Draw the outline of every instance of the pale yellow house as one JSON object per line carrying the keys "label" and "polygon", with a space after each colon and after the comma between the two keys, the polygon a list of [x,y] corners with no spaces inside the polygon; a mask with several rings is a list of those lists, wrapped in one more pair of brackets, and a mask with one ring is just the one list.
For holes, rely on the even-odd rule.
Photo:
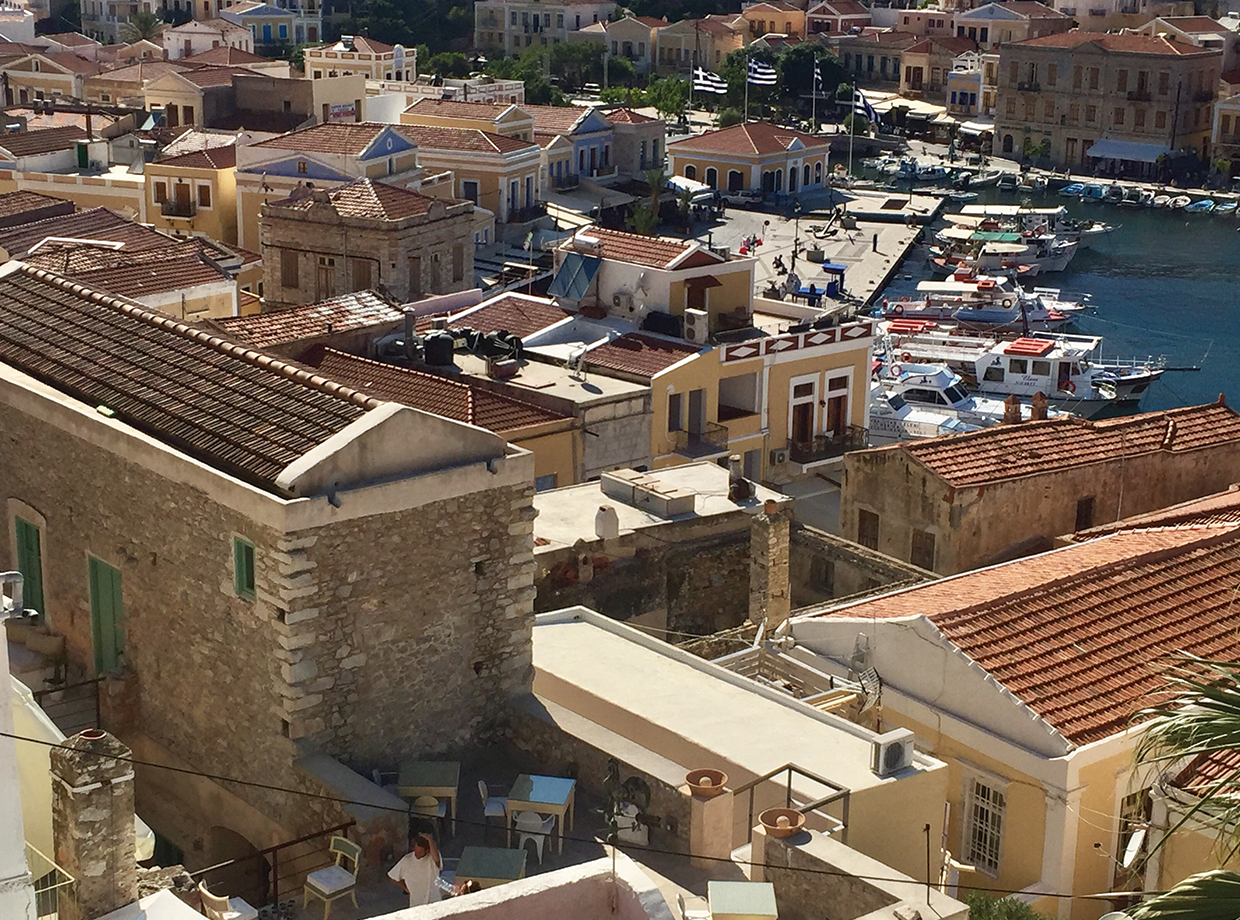
{"label": "pale yellow house", "polygon": [[745,24],[749,39],[751,41],[772,33],[805,38],[806,14],[805,9],[785,0],[763,0],[743,8],[739,15]]}
{"label": "pale yellow house", "polygon": [[473,129],[529,141],[534,140],[535,117],[515,104],[499,103],[476,103],[423,97],[401,113],[401,124]]}
{"label": "pale yellow house", "polygon": [[915,731],[918,748],[949,764],[946,878],[960,886],[1012,891],[1039,911],[1068,920],[1092,920],[1129,902],[1085,897],[1107,891],[1163,890],[1186,876],[1218,865],[1210,854],[1218,829],[1194,827],[1176,835],[1163,852],[1145,863],[1150,847],[1186,808],[1183,796],[1209,769],[1182,775],[1178,766],[1165,776],[1134,769],[1133,752],[1140,730],[1131,720],[1163,685],[1161,671],[1181,652],[1232,661],[1240,654],[1231,609],[1240,569],[1240,528],[1233,515],[1221,523],[1147,522],[1039,555],[840,606],[808,607],[793,616],[794,656],[830,674],[855,676],[872,669],[881,682],[881,706],[875,711],[883,729],[902,727]]}
{"label": "pale yellow house", "polygon": [[83,97],[84,81],[101,70],[100,64],[77,56],[70,52],[30,53],[6,63],[1,67],[6,78],[7,95],[6,102],[11,105],[20,105],[53,98],[79,99]]}
{"label": "pale yellow house", "polygon": [[750,122],[669,142],[667,146],[670,174],[706,183],[710,187],[734,191],[748,189],[768,194],[793,193],[823,188],[828,178],[829,143],[827,139],[765,122]]}
{"label": "pale yellow house", "polygon": [[340,40],[330,45],[306,48],[303,53],[305,74],[312,79],[357,74],[363,75],[367,80],[404,82],[416,80],[416,51],[399,44],[390,45],[362,36],[342,36]]}
{"label": "pale yellow house", "polygon": [[145,106],[144,90],[148,83],[163,76],[188,70],[189,66],[174,61],[155,60],[141,62],[96,74],[86,78],[83,84],[83,96],[87,101],[109,105],[130,105],[140,107]]}
{"label": "pale yellow house", "polygon": [[236,171],[236,145],[227,145],[186,153],[145,165],[145,174],[148,216],[153,226],[177,236],[203,236],[228,244],[237,244]]}
{"label": "pale yellow house", "polygon": [[[716,70],[731,52],[743,48],[747,43],[748,34],[743,27],[735,27],[723,18],[707,17],[700,19],[685,19],[657,29],[657,57],[655,68],[660,73],[690,74],[694,66],[701,66],[709,70]],[[726,20],[740,21],[738,14],[730,14]]]}

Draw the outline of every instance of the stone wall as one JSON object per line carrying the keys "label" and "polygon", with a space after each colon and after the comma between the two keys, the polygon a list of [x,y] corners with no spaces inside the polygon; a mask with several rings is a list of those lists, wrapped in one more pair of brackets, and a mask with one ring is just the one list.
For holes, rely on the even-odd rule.
{"label": "stone wall", "polygon": [[872,550],[833,534],[803,524],[793,523],[791,535],[791,588],[793,609],[881,589],[914,584],[935,578],[934,574],[902,561]]}

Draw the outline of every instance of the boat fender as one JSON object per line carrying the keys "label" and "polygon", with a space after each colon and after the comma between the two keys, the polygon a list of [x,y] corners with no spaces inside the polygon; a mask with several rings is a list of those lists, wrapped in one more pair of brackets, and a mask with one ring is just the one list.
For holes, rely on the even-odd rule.
{"label": "boat fender", "polygon": [[910,353],[906,351],[901,356],[901,360],[905,363],[911,363],[912,357]]}
{"label": "boat fender", "polygon": [[1013,302],[1011,298],[1005,298],[1002,302],[1003,307],[1008,308],[1012,306]]}
{"label": "boat fender", "polygon": [[1061,388],[1061,390],[1070,394],[1074,394],[1076,389],[1075,384],[1070,380],[1065,382]]}
{"label": "boat fender", "polygon": [[892,309],[892,313],[897,316],[902,316],[904,312],[904,308],[902,304],[896,303]]}
{"label": "boat fender", "polygon": [[890,367],[889,372],[891,376],[897,378],[901,376],[902,370],[901,366],[899,364],[895,364]]}
{"label": "boat fender", "polygon": [[910,297],[906,296],[902,296],[904,297],[901,297],[901,302],[910,302]]}
{"label": "boat fender", "polygon": [[882,305],[885,310],[888,306],[888,299],[884,298],[882,302]]}

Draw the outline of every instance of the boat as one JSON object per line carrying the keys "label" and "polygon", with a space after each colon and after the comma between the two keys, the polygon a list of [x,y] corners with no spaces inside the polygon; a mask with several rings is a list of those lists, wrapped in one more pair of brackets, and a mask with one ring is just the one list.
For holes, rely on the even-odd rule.
{"label": "boat", "polygon": [[1176,210],[1183,209],[1190,205],[1192,200],[1188,195],[1181,195],[1180,196],[1172,197],[1167,205],[1169,209]]}
{"label": "boat", "polygon": [[1154,197],[1152,201],[1152,206],[1155,208],[1167,208],[1169,205],[1171,200],[1171,196],[1164,194],[1159,194]]}
{"label": "boat", "polygon": [[1104,201],[1113,204],[1119,204],[1125,197],[1126,191],[1119,183],[1112,183],[1106,190],[1104,194]]}
{"label": "boat", "polygon": [[1100,201],[1104,199],[1106,192],[1106,187],[1101,184],[1095,183],[1089,183],[1084,186],[1083,200],[1090,201]]}
{"label": "boat", "polygon": [[998,177],[996,184],[999,189],[1005,191],[1015,191],[1018,187],[1018,179],[1016,175],[1011,173],[1006,173]]}
{"label": "boat", "polygon": [[936,164],[930,164],[918,167],[916,174],[917,180],[926,182],[939,181],[947,178],[949,171],[947,168]]}
{"label": "boat", "polygon": [[1019,191],[1023,192],[1040,193],[1046,190],[1048,183],[1047,179],[1043,176],[1026,174],[1021,180],[1017,187]]}
{"label": "boat", "polygon": [[[1005,400],[971,394],[966,388],[960,376],[942,364],[904,363],[898,349],[887,353],[888,358],[877,376],[877,383],[889,400],[895,398],[919,408],[947,415],[973,430],[1001,424],[1005,418]],[[1022,422],[1032,419],[1032,405],[1021,404]],[[1066,413],[1048,407],[1048,417]]]}
{"label": "boat", "polygon": [[1185,213],[1209,213],[1215,208],[1215,202],[1211,199],[1208,198],[1195,201],[1184,207]]}
{"label": "boat", "polygon": [[967,423],[947,411],[909,402],[901,395],[887,390],[877,380],[871,384],[869,414],[868,441],[871,446],[881,446],[905,441],[967,432],[977,430],[979,426]]}
{"label": "boat", "polygon": [[971,176],[969,182],[969,187],[974,188],[995,185],[1004,174],[1001,170],[986,170],[984,169],[979,172]]}
{"label": "boat", "polygon": [[1085,185],[1081,183],[1072,183],[1061,188],[1058,193],[1061,197],[1081,197],[1085,191]]}
{"label": "boat", "polygon": [[957,190],[950,193],[949,196],[952,200],[966,202],[976,200],[979,196],[978,192],[961,191]]}
{"label": "boat", "polygon": [[942,281],[922,281],[917,286],[917,299],[883,300],[882,311],[889,333],[914,334],[949,324],[957,328],[997,333],[1019,333],[1035,330],[1055,331],[1063,328],[1086,309],[1086,303],[1062,300],[1058,289],[1042,288],[1029,295],[1016,287],[1009,278],[982,277],[954,278]]}
{"label": "boat", "polygon": [[1144,192],[1136,187],[1128,187],[1123,190],[1121,200],[1117,203],[1122,207],[1145,207]]}
{"label": "boat", "polygon": [[1216,214],[1230,215],[1237,210],[1237,201],[1220,201],[1216,203],[1213,213]]}
{"label": "boat", "polygon": [[1146,190],[1139,191],[1140,206],[1147,208],[1152,208],[1154,204],[1155,195],[1152,191]]}
{"label": "boat", "polygon": [[[1083,248],[1089,248],[1093,242],[1111,233],[1117,227],[1097,220],[1077,220],[1070,218],[1066,207],[1036,208],[1018,205],[992,204],[988,205],[966,205],[961,212],[965,220],[953,214],[945,215],[948,220],[957,223],[968,223],[981,229],[1001,229],[1005,226],[1010,226],[1023,232],[1052,233],[1059,239],[1078,240]],[[970,219],[995,222],[992,228]]]}
{"label": "boat", "polygon": [[1052,234],[1021,234],[1016,232],[976,230],[965,227],[947,227],[936,236],[943,244],[942,250],[931,246],[932,262],[941,277],[964,270],[976,274],[1015,273],[1030,277],[1040,273],[1064,271],[1079,249],[1079,241],[1058,238]]}
{"label": "boat", "polygon": [[980,395],[1003,399],[1013,394],[1025,402],[1039,391],[1048,397],[1053,407],[1087,417],[1094,417],[1109,411],[1137,406],[1150,384],[1161,376],[1163,368],[1149,364],[1104,364],[1097,358],[1102,344],[1101,337],[1052,333],[1035,333],[1012,340],[945,332],[937,329],[899,337],[898,354],[910,356],[906,363],[944,364],[961,375],[967,387]]}

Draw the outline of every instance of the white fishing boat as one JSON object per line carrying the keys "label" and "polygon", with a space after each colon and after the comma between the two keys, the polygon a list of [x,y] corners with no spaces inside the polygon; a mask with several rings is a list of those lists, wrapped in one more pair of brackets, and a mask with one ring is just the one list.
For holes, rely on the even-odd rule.
{"label": "white fishing boat", "polygon": [[1171,196],[1164,194],[1158,194],[1153,198],[1152,207],[1161,209],[1168,207],[1171,200]]}
{"label": "white fishing boat", "polygon": [[1192,200],[1190,196],[1186,195],[1171,197],[1167,207],[1173,210],[1180,210],[1185,208],[1191,204]]}
{"label": "white fishing boat", "polygon": [[931,249],[933,272],[941,277],[963,270],[982,274],[1015,271],[1018,277],[1032,277],[1043,273],[1064,271],[1079,249],[1079,241],[1060,239],[1052,234],[1035,235],[1006,231],[972,230],[962,227],[947,227],[935,237],[943,243],[941,250]]}
{"label": "white fishing boat", "polygon": [[943,281],[922,281],[917,286],[918,297],[894,301],[883,300],[882,315],[894,331],[908,333],[922,331],[926,324],[951,324],[963,328],[997,332],[1053,331],[1061,329],[1086,308],[1085,303],[1062,300],[1059,290],[1050,288],[1037,289],[1031,294],[1024,293],[1008,277],[978,276],[955,276]]}
{"label": "white fishing boat", "polygon": [[[909,404],[952,415],[961,422],[976,428],[990,427],[1002,423],[1005,417],[1005,400],[970,394],[961,377],[943,364],[885,363],[878,374],[878,382],[886,393],[900,397]],[[1027,421],[1032,418],[1032,405],[1021,403],[1021,419]],[[1048,408],[1048,417],[1063,414],[1058,410]]]}
{"label": "white fishing boat", "polygon": [[1101,221],[1093,220],[1075,220],[1069,217],[1067,208],[1062,206],[1056,207],[1034,208],[1021,205],[971,204],[963,207],[960,215],[946,214],[948,221],[958,222],[960,216],[995,221],[998,228],[1010,227],[1021,232],[1050,233],[1061,239],[1078,240],[1083,248],[1088,248],[1097,240],[1109,235],[1116,227]]}
{"label": "white fishing boat", "polygon": [[966,423],[949,412],[909,402],[897,393],[887,390],[876,380],[871,386],[869,413],[868,441],[871,446],[881,446],[889,444],[950,434],[958,434],[978,430],[978,426]]}

